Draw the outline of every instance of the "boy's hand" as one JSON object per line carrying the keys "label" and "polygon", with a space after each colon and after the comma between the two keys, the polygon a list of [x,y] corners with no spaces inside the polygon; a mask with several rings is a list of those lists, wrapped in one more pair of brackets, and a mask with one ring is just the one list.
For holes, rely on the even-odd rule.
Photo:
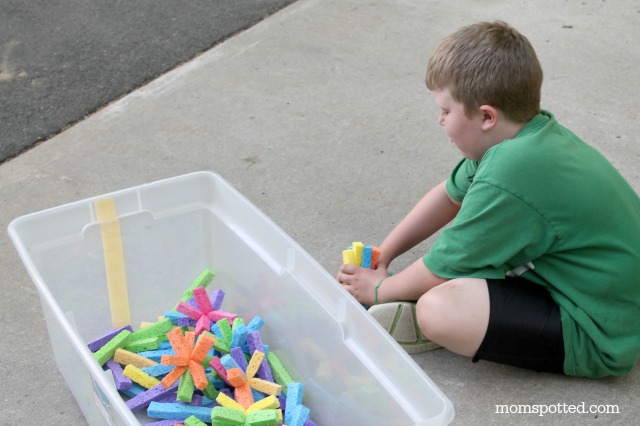
{"label": "boy's hand", "polygon": [[336,278],[339,283],[359,302],[363,304],[370,305],[374,305],[374,291],[377,284],[388,275],[387,268],[378,266],[375,270],[348,264],[343,264],[340,268]]}

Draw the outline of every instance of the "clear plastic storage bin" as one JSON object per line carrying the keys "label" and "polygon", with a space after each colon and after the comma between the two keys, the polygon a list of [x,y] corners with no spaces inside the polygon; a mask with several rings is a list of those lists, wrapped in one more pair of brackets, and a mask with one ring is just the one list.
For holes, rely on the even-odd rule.
{"label": "clear plastic storage bin", "polygon": [[93,425],[136,425],[150,421],[143,412],[135,415],[127,408],[110,375],[96,363],[86,344],[112,328],[100,222],[97,218],[95,202],[107,198],[113,199],[120,227],[132,327],[137,328],[142,321],[154,321],[167,310],[172,309],[190,283],[208,267],[217,273],[209,289],[222,288],[226,294],[222,308],[248,319],[258,314],[267,322],[261,331],[262,338],[278,356],[293,378],[305,385],[304,404],[311,409],[311,417],[320,426],[449,424],[453,417],[453,405],[419,367],[313,258],[268,218],[220,177],[210,172],[198,172],[135,187],[22,216],[11,223],[8,231],[39,293],[56,361],[65,380],[89,423]]}

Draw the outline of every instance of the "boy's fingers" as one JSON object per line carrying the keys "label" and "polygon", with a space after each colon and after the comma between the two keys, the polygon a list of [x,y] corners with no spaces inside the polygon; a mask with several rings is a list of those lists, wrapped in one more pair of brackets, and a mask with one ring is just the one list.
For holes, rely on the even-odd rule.
{"label": "boy's fingers", "polygon": [[341,284],[344,285],[349,285],[350,283],[348,282],[351,276],[350,274],[344,274],[343,272],[339,272],[336,277],[337,281]]}
{"label": "boy's fingers", "polygon": [[360,267],[356,265],[350,264],[342,264],[340,268],[340,272],[343,273],[351,275],[353,275]]}
{"label": "boy's fingers", "polygon": [[337,281],[342,284],[350,284],[351,279],[359,267],[355,266],[356,265],[343,264],[340,268],[339,272],[336,277]]}

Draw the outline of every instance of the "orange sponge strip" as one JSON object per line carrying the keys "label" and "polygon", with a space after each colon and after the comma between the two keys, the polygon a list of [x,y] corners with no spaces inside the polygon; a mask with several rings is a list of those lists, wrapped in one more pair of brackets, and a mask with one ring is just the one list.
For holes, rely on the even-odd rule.
{"label": "orange sponge strip", "polygon": [[371,269],[375,269],[377,268],[377,264],[381,253],[381,250],[377,247],[372,247],[372,254],[371,265]]}
{"label": "orange sponge strip", "polygon": [[216,339],[214,335],[208,332],[203,332],[199,337],[194,349],[191,355],[192,360],[198,363],[202,363],[207,355],[209,351],[215,343]]}
{"label": "orange sponge strip", "polygon": [[166,389],[170,387],[187,371],[188,367],[184,366],[185,367],[180,366],[176,367],[161,380],[160,384]]}
{"label": "orange sponge strip", "polygon": [[242,386],[247,383],[244,373],[238,368],[230,368],[227,372],[227,380],[233,387],[237,388]]}
{"label": "orange sponge strip", "polygon": [[245,410],[253,404],[254,400],[252,392],[250,387],[246,385],[238,387],[234,389],[234,398]]}
{"label": "orange sponge strip", "polygon": [[201,364],[191,360],[189,363],[189,371],[192,377],[194,384],[194,386],[200,390],[204,390],[207,386],[208,382],[205,371]]}

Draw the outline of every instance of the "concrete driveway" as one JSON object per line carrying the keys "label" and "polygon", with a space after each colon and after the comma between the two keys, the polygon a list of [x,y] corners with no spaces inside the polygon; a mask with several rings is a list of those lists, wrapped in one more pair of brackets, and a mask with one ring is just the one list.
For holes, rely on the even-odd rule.
{"label": "concrete driveway", "polygon": [[[640,88],[637,71],[640,65],[640,7],[636,1],[540,1],[532,2],[301,0],[91,115],[50,140],[0,166],[0,224],[5,228],[14,217],[72,201],[196,170],[211,170],[223,176],[296,240],[332,274],[338,269],[342,248],[356,240],[377,244],[428,189],[445,178],[459,156],[436,123],[437,110],[423,82],[426,60],[441,38],[463,25],[481,20],[504,19],[526,34],[536,48],[544,70],[543,107],[604,154],[640,192]],[[639,369],[625,377],[591,380],[541,374],[485,362],[476,363],[442,349],[412,357],[455,404],[455,424],[634,424],[640,412]],[[83,424],[83,417],[55,367],[37,294],[7,236],[0,240],[0,270],[4,271],[0,349],[3,400],[0,406],[0,423]],[[583,403],[597,411],[585,414],[496,414],[496,405],[542,404],[548,406]],[[428,250],[431,240],[399,259],[393,267],[400,269]],[[616,413],[597,412],[607,405],[618,408]]]}

